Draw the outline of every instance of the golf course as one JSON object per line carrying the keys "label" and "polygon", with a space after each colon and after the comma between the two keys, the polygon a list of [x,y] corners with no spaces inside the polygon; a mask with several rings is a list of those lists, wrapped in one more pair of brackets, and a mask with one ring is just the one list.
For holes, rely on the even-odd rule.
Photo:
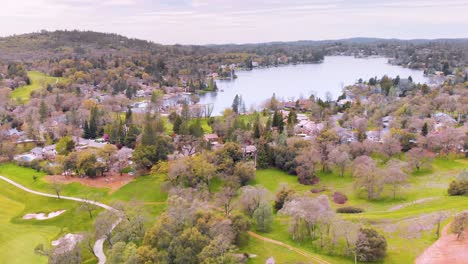
{"label": "golf course", "polygon": [[[321,174],[319,186],[325,190],[320,193],[328,196],[337,191],[348,195],[348,200],[346,204],[365,209],[362,214],[343,215],[346,219],[371,225],[379,229],[386,235],[388,243],[388,252],[384,263],[410,263],[437,239],[433,219],[434,213],[443,212],[447,215],[442,222],[442,227],[450,222],[454,214],[468,208],[468,198],[461,196],[448,196],[447,187],[460,171],[468,167],[468,159],[459,159],[437,158],[433,163],[432,169],[415,173],[410,176],[407,185],[402,188],[395,199],[385,192],[381,199],[369,201],[353,190],[352,177],[347,173],[343,178],[334,173]],[[34,254],[34,248],[39,244],[49,245],[54,240],[68,233],[78,233],[92,229],[93,221],[86,213],[78,210],[80,203],[61,199],[42,197],[27,193],[6,182],[0,181],[1,194],[0,219],[1,223],[0,242],[0,259],[9,259],[14,263],[47,263],[47,258]],[[293,240],[288,233],[289,216],[275,214],[272,232],[252,233],[248,244],[238,250],[258,256],[250,259],[248,263],[264,263],[265,259],[273,256],[278,263],[295,263],[299,261],[314,263],[314,257],[326,263],[353,263],[348,259],[326,255],[311,243],[299,243]],[[111,204],[116,201],[128,201],[137,200],[143,203],[146,210],[155,218],[165,210],[167,195],[162,188],[165,179],[164,175],[141,176],[114,192],[104,188],[91,188],[78,183],[67,184],[60,195],[78,197],[87,197],[92,194],[104,203]],[[45,175],[10,163],[0,165],[0,174],[30,189],[53,194],[51,183],[45,180]],[[250,184],[263,186],[274,195],[284,183],[299,193],[309,193],[313,196],[318,195],[310,193],[310,187],[298,183],[296,177],[275,169],[257,170],[255,179]],[[59,210],[67,210],[62,215],[46,220],[23,220],[23,216],[28,213],[53,212]],[[213,181],[213,191],[219,190],[221,182]],[[90,253],[86,260],[91,263],[97,261]],[[415,220],[423,228],[414,227]],[[331,204],[336,208],[342,205]],[[37,176],[35,181],[33,175]]]}

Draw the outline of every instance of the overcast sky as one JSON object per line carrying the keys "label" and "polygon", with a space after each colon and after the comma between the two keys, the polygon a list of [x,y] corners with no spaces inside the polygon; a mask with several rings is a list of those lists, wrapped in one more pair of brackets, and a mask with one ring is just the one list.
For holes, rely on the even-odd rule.
{"label": "overcast sky", "polygon": [[341,0],[189,0],[0,0],[0,36],[33,32],[41,30],[74,29],[110,32],[166,44],[250,43],[276,41],[335,39],[354,37],[373,37],[409,39],[418,38],[468,38],[468,0]]}

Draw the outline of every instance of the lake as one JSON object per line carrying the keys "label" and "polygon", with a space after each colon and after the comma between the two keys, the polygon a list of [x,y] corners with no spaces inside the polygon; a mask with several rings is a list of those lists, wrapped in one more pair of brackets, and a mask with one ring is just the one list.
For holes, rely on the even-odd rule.
{"label": "lake", "polygon": [[200,104],[214,104],[213,115],[220,115],[224,109],[230,107],[236,94],[241,95],[245,103],[247,110],[259,107],[275,93],[277,99],[288,100],[296,100],[302,97],[306,98],[313,94],[324,99],[327,92],[330,92],[334,100],[342,93],[343,87],[356,83],[359,78],[366,80],[376,76],[380,79],[384,74],[394,78],[398,75],[402,78],[412,77],[414,82],[426,83],[427,79],[421,70],[414,70],[388,64],[388,58],[356,58],[349,56],[327,56],[322,64],[307,64],[291,65],[267,68],[258,68],[251,71],[236,71],[238,78],[234,80],[217,80],[218,92],[209,93],[201,95]]}

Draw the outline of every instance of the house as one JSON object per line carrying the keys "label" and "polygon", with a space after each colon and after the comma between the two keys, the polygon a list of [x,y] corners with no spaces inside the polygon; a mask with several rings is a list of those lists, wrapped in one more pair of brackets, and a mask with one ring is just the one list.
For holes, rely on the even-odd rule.
{"label": "house", "polygon": [[389,128],[390,124],[393,120],[394,118],[391,116],[386,116],[382,118],[382,123],[384,128]]}
{"label": "house", "polygon": [[337,103],[339,106],[343,106],[348,103],[352,103],[354,101],[351,99],[342,99],[337,102]]}
{"label": "house", "polygon": [[23,136],[24,136],[25,133],[16,129],[17,128],[11,128],[13,129],[6,130],[4,133],[4,135],[9,136],[7,137],[19,138]]}
{"label": "house", "polygon": [[204,136],[204,140],[207,142],[212,143],[218,141],[219,138],[217,134],[205,134]]}
{"label": "house", "polygon": [[346,129],[341,129],[337,130],[337,135],[339,136],[341,143],[350,143],[356,141],[357,139],[355,135],[356,134],[351,131]]}
{"label": "house", "polygon": [[300,120],[296,125],[294,130],[296,135],[297,134],[315,135],[319,134],[322,129],[323,129],[324,125],[320,123],[318,124],[315,123],[315,122],[308,120]]}
{"label": "house", "polygon": [[90,139],[78,138],[79,139],[74,138],[73,139],[75,142],[75,150],[77,150],[77,151],[89,148],[101,148],[108,144],[107,142],[103,143],[97,142],[94,140]]}
{"label": "house", "polygon": [[372,131],[367,131],[366,133],[367,139],[368,139],[375,142],[379,142],[381,140],[381,136],[380,131],[376,130]]}
{"label": "house", "polygon": [[257,150],[256,146],[252,145],[248,145],[242,148],[244,157],[254,157],[256,155],[257,151]]}
{"label": "house", "polygon": [[456,120],[449,115],[445,113],[439,112],[434,114],[433,113],[433,118],[434,118],[437,124],[451,125],[455,125],[457,122]]}

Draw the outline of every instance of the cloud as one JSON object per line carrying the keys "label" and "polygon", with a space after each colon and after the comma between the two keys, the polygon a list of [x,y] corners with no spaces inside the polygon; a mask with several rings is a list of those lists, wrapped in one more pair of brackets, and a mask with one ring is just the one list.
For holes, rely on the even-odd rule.
{"label": "cloud", "polygon": [[30,32],[42,29],[82,29],[111,32],[166,43],[230,43],[257,42],[279,40],[316,39],[333,39],[357,36],[411,38],[468,37],[468,22],[466,15],[468,8],[468,0],[407,0],[346,0],[217,0],[20,0],[3,0],[0,12],[0,35],[6,35]]}

